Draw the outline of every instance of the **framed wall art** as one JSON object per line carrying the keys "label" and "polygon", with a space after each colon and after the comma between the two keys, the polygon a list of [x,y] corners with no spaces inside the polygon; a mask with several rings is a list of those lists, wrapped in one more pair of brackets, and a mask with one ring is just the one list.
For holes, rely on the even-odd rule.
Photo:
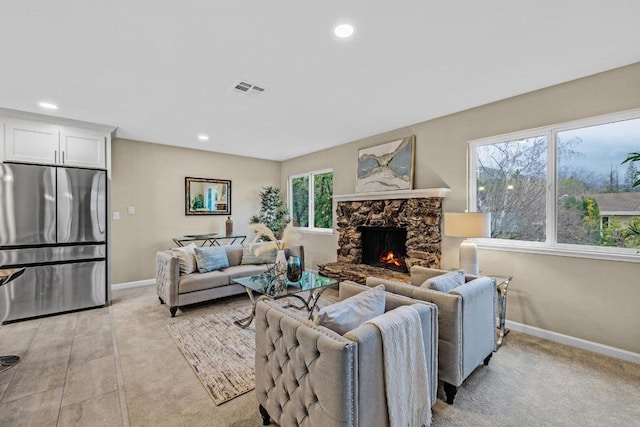
{"label": "framed wall art", "polygon": [[356,187],[356,193],[412,189],[413,183],[414,154],[415,150],[415,136],[410,136],[405,138],[362,149],[358,153],[358,161]]}

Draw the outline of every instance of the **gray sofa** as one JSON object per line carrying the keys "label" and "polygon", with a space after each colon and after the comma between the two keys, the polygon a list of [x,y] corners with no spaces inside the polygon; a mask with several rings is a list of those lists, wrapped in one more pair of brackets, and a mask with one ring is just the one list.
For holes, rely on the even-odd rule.
{"label": "gray sofa", "polygon": [[[256,350],[256,394],[264,425],[269,425],[270,419],[283,426],[352,426],[385,427],[389,425],[388,411],[384,382],[384,364],[382,350],[382,337],[378,328],[370,324],[361,325],[342,336],[329,329],[281,308],[278,304],[272,301],[258,301],[255,322]],[[385,293],[385,312],[403,305],[411,305],[418,311],[421,321],[430,382],[429,391],[431,407],[436,401],[437,377],[437,307],[433,304],[417,301],[403,296]],[[364,291],[369,288],[353,282],[340,282],[340,300]]]}
{"label": "gray sofa", "polygon": [[[178,308],[182,306],[215,299],[227,296],[245,293],[245,288],[232,282],[234,278],[263,274],[270,264],[242,264],[243,245],[237,244],[224,246],[229,263],[229,267],[219,270],[203,273],[196,272],[184,275],[180,274],[179,259],[169,250],[156,252],[156,286],[157,294],[162,304],[167,304],[172,317],[175,317]],[[303,246],[292,246],[285,251],[287,257],[291,254],[300,256],[304,264]]]}

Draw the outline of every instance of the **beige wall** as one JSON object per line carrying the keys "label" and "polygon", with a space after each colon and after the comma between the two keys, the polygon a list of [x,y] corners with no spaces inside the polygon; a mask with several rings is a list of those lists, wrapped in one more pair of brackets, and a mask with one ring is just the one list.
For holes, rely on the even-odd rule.
{"label": "beige wall", "polygon": [[[288,175],[326,168],[334,168],[334,194],[350,194],[354,192],[358,149],[412,134],[417,135],[414,188],[450,187],[452,191],[443,204],[445,211],[463,211],[466,207],[466,163],[467,141],[499,134],[640,107],[640,63],[630,66],[541,90],[441,118],[425,122],[287,161],[282,164],[281,188],[285,189]],[[640,311],[637,306],[640,299],[639,264],[488,250],[480,252],[480,269],[486,274],[514,275],[508,305],[508,319],[564,334],[640,353]],[[320,262],[335,260],[338,237],[307,234],[304,238],[305,254],[311,267]],[[457,267],[459,239],[445,238],[443,242],[443,268]]]}
{"label": "beige wall", "polygon": [[[250,234],[249,218],[259,211],[259,192],[262,185],[279,185],[280,173],[280,163],[276,162],[121,139],[114,139],[112,146],[111,216],[111,258],[112,284],[155,278],[154,260],[156,251],[176,246],[170,238],[186,234],[200,234],[214,232],[224,234],[226,217],[221,215],[207,216],[185,216],[184,177],[228,179],[232,181],[232,216],[235,234]],[[127,215],[127,206],[135,206],[135,215]],[[119,211],[121,216],[119,221],[113,219],[113,211]]]}

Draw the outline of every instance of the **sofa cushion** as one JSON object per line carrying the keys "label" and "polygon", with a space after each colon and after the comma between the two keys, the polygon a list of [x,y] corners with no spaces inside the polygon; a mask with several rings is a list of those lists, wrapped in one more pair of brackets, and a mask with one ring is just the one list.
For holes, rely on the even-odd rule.
{"label": "sofa cushion", "polygon": [[194,249],[196,248],[195,242],[183,247],[179,247],[171,249],[172,255],[178,258],[180,269],[180,274],[183,275],[190,274],[197,270],[197,267]]}
{"label": "sofa cushion", "polygon": [[315,323],[328,328],[342,335],[377,316],[382,315],[385,311],[385,289],[382,284],[373,288],[347,298],[339,302],[325,307],[319,311],[315,318]]}
{"label": "sofa cushion", "polygon": [[236,266],[241,264],[242,257],[243,251],[243,246],[240,244],[235,244],[231,245],[225,245],[223,246],[227,252],[227,255],[229,266]]}
{"label": "sofa cushion", "polygon": [[457,287],[465,283],[465,275],[463,270],[456,271],[448,272],[447,273],[433,277],[425,281],[422,287],[426,287],[433,290],[441,292],[447,293]]}
{"label": "sofa cushion", "polygon": [[[274,246],[272,242],[264,242],[260,243],[251,243],[243,246],[242,260],[241,264],[245,265],[266,264],[271,264],[275,263],[277,248],[273,247],[272,249],[263,249],[265,245]],[[257,250],[260,253],[256,253]]]}
{"label": "sofa cushion", "polygon": [[225,268],[229,266],[227,255],[227,252],[224,247],[218,246],[211,246],[213,247],[194,248],[195,255],[197,263],[198,272],[204,273]]}
{"label": "sofa cushion", "polygon": [[178,283],[178,293],[181,294],[229,285],[230,283],[229,274],[217,270],[205,273],[198,273],[196,272],[189,275],[181,276]]}
{"label": "sofa cushion", "polygon": [[265,272],[267,268],[265,265],[239,265],[235,266],[231,266],[220,271],[228,275],[229,275],[230,279],[235,279],[235,278],[259,275]]}

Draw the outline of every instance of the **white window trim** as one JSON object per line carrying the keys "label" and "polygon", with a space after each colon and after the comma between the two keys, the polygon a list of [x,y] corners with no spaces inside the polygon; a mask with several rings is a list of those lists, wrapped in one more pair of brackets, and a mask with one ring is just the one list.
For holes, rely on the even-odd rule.
{"label": "white window trim", "polygon": [[292,197],[293,193],[292,188],[292,181],[296,178],[309,177],[309,199],[308,203],[309,223],[309,227],[294,227],[297,231],[312,234],[318,234],[333,235],[333,228],[319,228],[312,226],[315,222],[315,212],[314,205],[315,207],[314,192],[314,176],[329,173],[333,173],[333,169],[329,168],[330,169],[323,169],[289,176],[288,181],[288,203],[289,211],[293,212],[293,202]]}
{"label": "white window trim", "polygon": [[468,141],[467,154],[467,170],[468,206],[470,211],[475,211],[477,196],[475,166],[477,164],[476,147],[498,143],[541,136],[547,136],[547,169],[546,216],[546,242],[535,242],[501,239],[473,239],[479,248],[497,250],[585,258],[610,260],[640,263],[640,249],[566,244],[556,242],[556,189],[557,185],[556,166],[556,136],[558,132],[605,124],[620,121],[634,119],[640,119],[640,108],[621,112],[602,115],[494,136]]}

